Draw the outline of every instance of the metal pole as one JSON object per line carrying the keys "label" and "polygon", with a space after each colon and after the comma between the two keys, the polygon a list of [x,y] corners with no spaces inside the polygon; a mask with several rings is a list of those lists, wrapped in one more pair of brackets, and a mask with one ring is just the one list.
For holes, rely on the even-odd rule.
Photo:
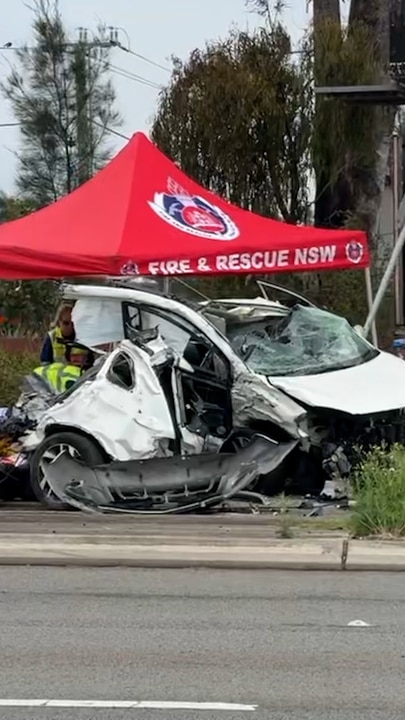
{"label": "metal pole", "polygon": [[[371,272],[369,267],[365,269],[365,280],[366,286],[367,304],[369,313],[371,312],[373,303],[373,296],[371,276]],[[375,347],[378,347],[378,339],[375,318],[374,318],[371,325],[371,335],[372,341]]]}
{"label": "metal pole", "polygon": [[94,152],[93,129],[93,107],[92,98],[94,89],[92,83],[92,47],[90,46],[88,51],[87,62],[87,82],[88,104],[88,162],[87,166],[89,179],[93,177],[94,171]]}
{"label": "metal pole", "polygon": [[[393,237],[393,246],[394,248],[398,240],[399,224],[399,143],[400,135],[398,125],[398,114],[395,119],[395,126],[392,135],[392,166],[391,177],[392,199],[392,215]],[[396,325],[402,325],[404,321],[403,304],[403,264],[402,257],[399,257],[395,272],[395,319]]]}
{"label": "metal pole", "polygon": [[397,242],[393,249],[392,253],[379,287],[373,301],[367,318],[364,327],[365,336],[367,337],[371,329],[373,321],[375,321],[376,316],[389,284],[396,267],[398,260],[401,256],[405,242],[405,224],[401,230],[398,237]]}

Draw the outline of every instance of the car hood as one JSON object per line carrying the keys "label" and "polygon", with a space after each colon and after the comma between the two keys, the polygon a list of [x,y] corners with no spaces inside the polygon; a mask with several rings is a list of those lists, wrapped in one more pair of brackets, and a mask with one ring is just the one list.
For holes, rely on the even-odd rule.
{"label": "car hood", "polygon": [[405,408],[405,362],[393,355],[381,351],[375,358],[361,365],[341,370],[306,376],[282,377],[272,376],[268,378],[269,382],[292,397],[308,406],[333,409],[355,415],[362,415],[378,413]]}

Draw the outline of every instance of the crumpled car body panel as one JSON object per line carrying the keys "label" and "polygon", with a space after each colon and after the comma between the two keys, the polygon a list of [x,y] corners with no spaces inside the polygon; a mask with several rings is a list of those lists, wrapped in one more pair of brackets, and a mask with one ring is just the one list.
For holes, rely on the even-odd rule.
{"label": "crumpled car body panel", "polygon": [[296,442],[277,444],[265,437],[256,435],[249,444],[234,454],[209,454],[152,459],[139,461],[115,462],[103,466],[89,467],[76,460],[66,453],[61,454],[49,464],[43,464],[43,470],[48,484],[61,501],[84,511],[112,511],[140,513],[151,512],[165,513],[190,511],[194,509],[212,506],[236,496],[248,487],[259,475],[276,469],[296,446]]}
{"label": "crumpled car body panel", "polygon": [[[59,403],[55,404],[43,414],[38,424],[35,436],[27,439],[26,448],[31,449],[41,441],[50,427],[57,426],[84,431],[96,440],[110,457],[121,461],[169,455],[168,442],[175,438],[175,429],[168,405],[154,368],[167,360],[160,345],[152,356],[125,340],[111,355],[91,382],[83,384]],[[116,359],[123,351],[132,360],[136,369],[135,383],[132,389],[121,387],[110,380],[109,375]]]}
{"label": "crumpled car body panel", "polygon": [[249,372],[240,373],[235,377],[231,393],[234,416],[236,424],[243,426],[255,421],[271,423],[281,428],[293,438],[303,440],[307,437],[306,412],[300,405],[277,388],[269,385],[266,378]]}

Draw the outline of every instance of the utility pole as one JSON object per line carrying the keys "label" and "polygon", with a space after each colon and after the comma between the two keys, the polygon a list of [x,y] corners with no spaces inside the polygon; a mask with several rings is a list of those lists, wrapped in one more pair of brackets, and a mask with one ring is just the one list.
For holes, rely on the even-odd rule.
{"label": "utility pole", "polygon": [[77,180],[77,186],[91,178],[94,173],[94,154],[93,107],[92,96],[93,92],[92,81],[93,70],[92,63],[94,51],[98,49],[110,49],[121,46],[119,39],[119,28],[109,27],[109,35],[105,38],[94,37],[89,39],[89,29],[82,27],[78,27],[78,40],[68,46],[74,57],[73,67],[75,83],[77,121],[76,134],[77,158],[78,165],[76,174]]}
{"label": "utility pole", "polygon": [[80,185],[91,177],[91,160],[93,152],[92,144],[90,142],[90,128],[92,120],[92,116],[88,109],[89,108],[88,99],[91,93],[91,80],[89,77],[89,69],[87,56],[88,52],[87,45],[87,35],[80,33],[78,43],[75,44],[73,50],[73,69],[75,82],[76,108],[77,119],[76,126],[77,167],[76,171],[77,185]]}

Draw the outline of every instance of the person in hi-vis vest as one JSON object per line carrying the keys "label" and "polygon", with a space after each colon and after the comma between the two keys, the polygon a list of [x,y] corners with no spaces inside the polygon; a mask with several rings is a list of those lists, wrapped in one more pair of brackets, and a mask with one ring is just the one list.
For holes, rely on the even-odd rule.
{"label": "person in hi-vis vest", "polygon": [[57,362],[69,362],[73,360],[73,356],[83,356],[83,350],[66,345],[65,342],[74,343],[76,336],[74,326],[72,320],[72,307],[65,304],[59,310],[54,328],[48,332],[43,344],[40,355],[40,360],[41,364],[49,364]]}
{"label": "person in hi-vis vest", "polygon": [[33,373],[42,379],[53,391],[57,395],[64,393],[73,386],[82,375],[82,369],[76,365],[70,365],[63,362],[56,362],[45,365],[42,365],[34,369]]}

